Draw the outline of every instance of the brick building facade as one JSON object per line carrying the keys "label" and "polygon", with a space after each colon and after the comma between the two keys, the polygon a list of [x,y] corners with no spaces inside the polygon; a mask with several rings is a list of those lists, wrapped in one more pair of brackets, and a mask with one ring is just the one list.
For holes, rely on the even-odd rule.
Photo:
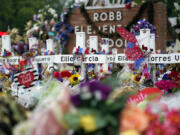
{"label": "brick building facade", "polygon": [[[164,54],[166,49],[167,35],[167,21],[166,6],[164,3],[160,2],[156,3],[154,3],[154,25],[157,31],[156,48],[156,50],[160,49]],[[107,25],[107,27],[112,26],[122,25],[124,28],[130,22],[137,13],[140,7],[141,6],[137,6],[130,9],[122,8],[101,9],[88,9],[87,12],[92,20],[94,19],[93,16],[94,13],[98,13],[100,14],[104,12],[107,13],[112,12],[117,13],[115,12],[120,11],[122,16],[122,19],[120,20],[116,20],[112,21],[108,20],[104,21],[97,21],[93,22],[95,23],[97,27],[103,27],[103,25]],[[75,8],[73,13],[70,15],[69,20],[69,24],[73,26],[73,27],[77,26],[79,29],[79,31],[83,31],[86,32],[86,41],[90,35],[96,35],[98,34],[94,34],[93,31],[89,32],[91,34],[87,34],[87,29],[88,25],[86,21],[79,8]],[[72,53],[72,51],[75,45],[76,41],[75,33],[70,36],[70,40],[66,48],[68,53]],[[141,19],[147,19],[147,11],[146,11],[141,15]],[[118,48],[118,51],[119,53],[123,53],[124,51],[124,40],[123,42],[123,46],[120,48]],[[98,36],[99,40],[99,43],[101,38],[102,38],[99,34]],[[114,42],[115,42],[118,37],[114,37],[116,38],[113,38]],[[110,49],[114,48],[117,48],[115,45]],[[80,29],[83,28],[83,30]]]}

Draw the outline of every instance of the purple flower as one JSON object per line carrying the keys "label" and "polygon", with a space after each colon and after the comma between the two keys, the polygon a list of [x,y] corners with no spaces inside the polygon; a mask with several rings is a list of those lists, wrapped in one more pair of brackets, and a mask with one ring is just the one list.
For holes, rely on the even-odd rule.
{"label": "purple flower", "polygon": [[[150,29],[151,33],[157,34],[156,33],[155,27],[146,20],[145,19],[143,20],[139,20],[137,24],[133,27],[131,31],[134,31],[131,33],[135,34],[138,34],[139,33],[140,29],[148,29],[146,28]],[[135,30],[135,33],[134,32]]]}
{"label": "purple flower", "polygon": [[36,21],[37,21],[37,15],[35,13],[33,16],[33,20]]}
{"label": "purple flower", "polygon": [[80,98],[79,94],[74,94],[76,95],[71,96],[70,99],[72,103],[76,106],[79,106],[80,104]]}
{"label": "purple flower", "polygon": [[103,100],[106,100],[108,97],[111,90],[111,87],[100,83],[99,81],[95,80],[91,81],[89,81],[85,82],[80,85],[81,88],[86,87],[88,87],[90,92],[94,94],[97,92],[100,92]]}

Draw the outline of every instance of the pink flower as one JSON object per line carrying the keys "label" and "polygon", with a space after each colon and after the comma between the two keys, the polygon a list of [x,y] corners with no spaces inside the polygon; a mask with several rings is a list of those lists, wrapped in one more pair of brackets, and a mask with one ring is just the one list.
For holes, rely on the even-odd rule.
{"label": "pink flower", "polygon": [[175,83],[170,80],[162,80],[155,83],[155,84],[157,87],[166,91],[171,90],[175,87],[178,87],[178,84]]}
{"label": "pink flower", "polygon": [[162,123],[158,120],[157,120],[153,122],[152,122],[148,129],[146,131],[146,135],[174,135],[176,131],[176,129],[168,123],[166,122],[167,123]]}
{"label": "pink flower", "polygon": [[168,121],[174,126],[180,127],[180,112],[179,112],[176,110],[172,110],[166,114],[166,120]]}
{"label": "pink flower", "polygon": [[53,77],[57,78],[57,79],[61,78],[61,76],[60,72],[57,71],[52,73]]}

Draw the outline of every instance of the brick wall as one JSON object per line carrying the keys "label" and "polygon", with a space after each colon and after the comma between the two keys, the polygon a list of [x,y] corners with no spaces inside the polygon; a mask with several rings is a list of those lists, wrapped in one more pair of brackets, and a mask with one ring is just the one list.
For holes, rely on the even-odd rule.
{"label": "brick wall", "polygon": [[[156,28],[158,37],[156,41],[156,49],[161,49],[163,53],[164,52],[165,52],[166,47],[167,33],[167,22],[166,9],[166,5],[160,2],[154,4],[154,24]],[[120,24],[124,27],[131,21],[136,14],[138,10],[141,7],[137,6],[136,7],[129,9],[124,8],[106,9],[101,9],[87,10],[88,13],[91,19],[93,19],[93,13],[95,12],[99,13],[106,12],[115,11],[113,12],[120,11],[121,11],[122,15],[122,20],[118,21],[109,21],[109,20],[104,22],[100,21],[101,22],[95,22],[96,26],[109,25],[116,25]],[[75,25],[82,26],[86,29],[85,30],[84,32],[86,32],[87,27],[87,23],[85,19],[81,13],[79,8],[75,8],[73,13],[70,15],[69,20],[69,24],[73,25],[71,26],[77,26]],[[72,51],[75,45],[75,41],[76,39],[75,34],[71,34],[73,35],[70,35],[70,40],[67,46],[67,51],[68,53],[72,53]],[[118,47],[118,52],[121,53],[123,53],[124,49],[124,44],[123,47],[119,48]],[[147,20],[147,12],[144,12],[141,18],[142,19],[146,18]],[[86,35],[86,39],[88,39],[89,35]],[[99,42],[101,38],[102,38],[99,34]],[[114,37],[114,40],[118,39],[116,38],[118,37]],[[116,48],[115,46],[112,48]],[[91,34],[94,35],[96,34]]]}

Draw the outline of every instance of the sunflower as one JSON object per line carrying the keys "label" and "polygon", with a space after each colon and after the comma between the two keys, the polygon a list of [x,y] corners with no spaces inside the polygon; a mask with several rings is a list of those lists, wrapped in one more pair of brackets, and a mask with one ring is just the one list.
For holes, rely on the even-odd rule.
{"label": "sunflower", "polygon": [[79,83],[79,79],[80,75],[78,74],[74,74],[70,77],[69,81],[70,80],[71,85],[75,85]]}
{"label": "sunflower", "polygon": [[135,76],[134,74],[132,78],[133,82],[139,83],[141,79],[141,75],[139,74],[135,74]]}

